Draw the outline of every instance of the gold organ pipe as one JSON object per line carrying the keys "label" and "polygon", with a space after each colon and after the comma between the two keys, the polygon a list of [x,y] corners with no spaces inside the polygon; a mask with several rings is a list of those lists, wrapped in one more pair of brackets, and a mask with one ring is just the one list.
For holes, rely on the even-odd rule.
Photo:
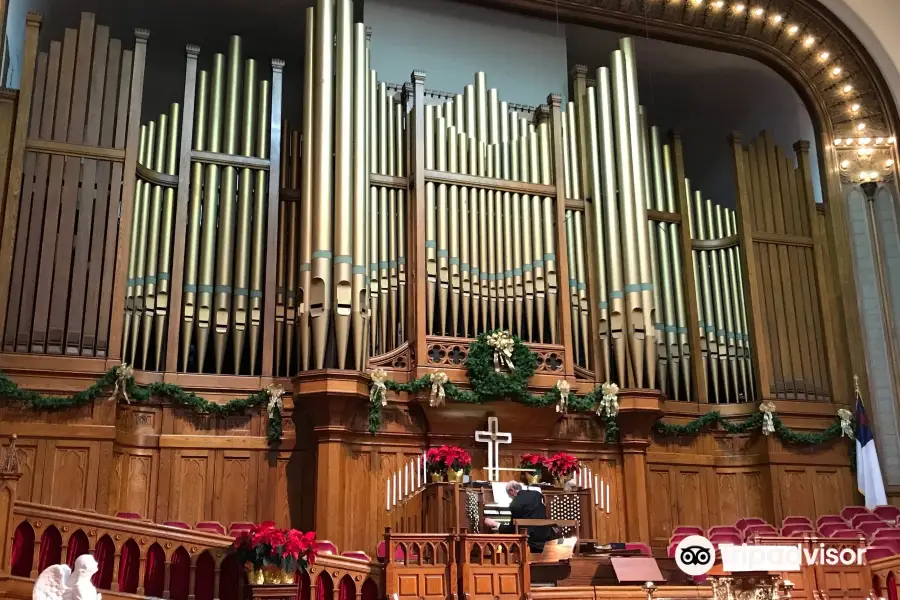
{"label": "gold organ pipe", "polygon": [[[716,347],[718,349],[719,371],[721,378],[721,388],[725,402],[730,402],[730,391],[727,384],[729,367],[728,362],[727,335],[723,308],[725,283],[722,278],[722,272],[720,268],[720,260],[721,252],[717,250],[708,251],[712,281],[711,293],[713,297],[715,334],[717,342]],[[703,207],[705,215],[707,239],[716,239],[715,209],[711,200],[707,199]]]}
{"label": "gold organ pipe", "polygon": [[[287,228],[287,204],[291,201],[282,199],[279,203],[277,255],[276,286],[276,313],[274,362],[276,366],[276,371],[280,370],[285,334],[286,300],[287,290],[285,284],[286,274]],[[288,127],[284,126],[282,130],[282,156],[290,156],[290,132]],[[289,186],[289,176],[287,170],[290,164],[286,159],[282,164],[282,171],[280,185],[283,190]]]}
{"label": "gold organ pipe", "polygon": [[[496,292],[497,302],[497,312],[495,327],[505,328],[506,298],[504,264],[504,250],[502,206],[502,193],[498,191],[488,191],[489,202],[493,198],[491,205],[493,209],[494,219],[489,222],[489,231],[494,235],[494,242],[489,250],[492,254],[494,259],[493,282]],[[491,88],[489,92],[489,107],[490,141],[492,150],[491,161],[492,176],[497,179],[502,179],[502,162],[500,132],[501,128],[500,117],[500,107],[497,89]]]}
{"label": "gold organ pipe", "polygon": [[[662,325],[665,356],[667,356],[668,376],[664,374],[660,383],[666,385],[667,378],[671,383],[671,388],[662,388],[675,400],[680,400],[680,354],[679,350],[677,321],[672,273],[676,262],[671,255],[669,237],[669,223],[653,223],[656,239],[656,246],[661,267],[659,271],[661,280],[660,293],[662,301],[658,308],[657,316]],[[666,187],[668,183],[668,173],[664,172],[662,151],[658,127],[652,127],[650,131],[651,145],[651,163],[654,187],[653,191],[654,207],[661,211],[669,211],[666,196]]]}
{"label": "gold organ pipe", "polygon": [[[242,168],[239,177],[234,276],[233,327],[232,350],[236,373],[239,372],[242,361],[249,318],[250,272],[252,248],[253,190],[254,173],[248,168]],[[258,90],[256,60],[249,59],[245,61],[241,125],[241,155],[253,157],[255,149],[255,135]],[[287,249],[293,258],[296,241],[292,240]],[[292,284],[289,291],[293,300],[295,286]],[[288,154],[283,154],[283,162],[288,162]],[[291,202],[295,215],[297,203]],[[294,267],[294,260],[290,263]]]}
{"label": "gold organ pipe", "polygon": [[[582,354],[580,328],[580,320],[577,316],[578,311],[577,286],[575,275],[574,238],[573,220],[572,210],[565,210],[566,250],[568,262],[571,266],[570,276],[568,284],[569,294],[569,302],[571,306],[572,322],[572,332],[574,359],[575,364],[581,364]],[[562,152],[564,172],[564,186],[566,199],[573,198],[572,164],[572,156],[569,135],[570,124],[567,113],[563,113],[563,117],[561,121]],[[574,115],[574,109],[570,110]]]}
{"label": "gold organ pipe", "polygon": [[353,239],[353,120],[354,113],[353,100],[353,44],[354,40],[351,0],[336,0],[336,41],[334,111],[335,132],[334,163],[334,207],[332,276],[333,280],[335,341],[338,369],[345,369],[350,340],[352,303]]}
{"label": "gold organ pipe", "polygon": [[[721,289],[720,293],[723,299],[724,324],[726,345],[727,362],[732,381],[732,388],[735,393],[735,399],[739,400],[737,396],[741,391],[739,368],[737,361],[736,330],[733,311],[734,307],[731,287],[733,275],[731,274],[728,260],[729,248],[717,251],[719,264]],[[717,238],[723,238],[725,234],[724,221],[727,209],[717,204],[714,208],[715,225],[714,230]],[[726,391],[729,389],[726,384]]]}
{"label": "gold organ pipe", "polygon": [[[437,251],[438,273],[438,312],[439,324],[437,331],[442,335],[446,335],[446,330],[450,280],[448,235],[449,231],[448,200],[448,186],[442,183],[437,185]],[[443,172],[447,171],[447,130],[446,119],[442,116],[438,116],[435,125],[435,143],[436,169]]]}
{"label": "gold organ pipe", "polygon": [[486,77],[484,72],[479,72],[475,74],[475,83],[476,125],[477,129],[476,136],[479,141],[487,144],[489,140],[488,125],[488,105],[486,83]]}
{"label": "gold organ pipe", "polygon": [[[728,260],[730,268],[730,278],[734,303],[737,353],[745,397],[745,401],[754,399],[752,387],[753,383],[746,311],[744,300],[740,261],[737,247],[730,247],[728,251]],[[729,210],[726,218],[725,231],[727,236],[733,235],[737,232],[735,212]]]}
{"label": "gold organ pipe", "polygon": [[[236,182],[236,168],[227,165],[222,171],[219,206],[217,245],[214,257],[215,269],[214,308],[215,331],[214,344],[216,373],[222,373],[227,336],[233,327],[231,320],[234,229]],[[234,155],[238,152],[239,112],[241,82],[241,39],[237,36],[231,36],[229,40],[224,123],[224,150],[226,154]]]}
{"label": "gold organ pipe", "polygon": [[366,26],[361,23],[356,23],[353,30],[353,201],[353,250],[352,281],[350,297],[351,324],[353,331],[353,361],[358,371],[364,370],[366,311],[367,298],[366,281],[366,217],[369,192],[369,174],[366,168],[366,97],[368,86],[366,71]]}
{"label": "gold organ pipe", "polygon": [[[435,216],[436,205],[435,186],[433,182],[426,182],[426,201],[425,219],[426,239],[426,293],[427,297],[426,310],[427,334],[434,334],[434,316],[438,277],[437,246],[437,234]],[[435,163],[434,142],[435,138],[434,125],[434,109],[433,105],[426,105],[425,110],[425,169],[434,169]]]}
{"label": "gold organ pipe", "polygon": [[478,139],[477,130],[477,118],[475,86],[471,84],[464,87],[465,119],[465,125],[464,130],[468,138]]}
{"label": "gold organ pipe", "polygon": [[[267,182],[267,172],[258,169],[255,173],[255,183],[253,205],[253,223],[251,243],[249,305],[249,336],[250,375],[255,374],[263,316],[263,295],[265,275],[266,242]],[[270,82],[262,79],[259,83],[256,115],[257,121],[256,132],[255,155],[266,160],[269,156],[270,114]],[[298,153],[299,149],[295,141],[291,159],[292,187],[296,189],[300,169]],[[287,153],[282,153],[282,161],[287,163]],[[292,140],[297,140],[297,132],[294,132]]]}
{"label": "gold organ pipe", "polygon": [[[522,193],[519,197],[519,213],[522,221],[516,221],[517,225],[515,231],[519,232],[522,244],[521,251],[522,279],[524,298],[524,310],[525,314],[524,325],[524,338],[531,341],[536,340],[535,317],[535,308],[534,253],[532,247],[533,228],[532,223],[532,197]],[[513,155],[514,169],[518,168],[520,181],[532,182],[530,166],[531,158],[531,144],[528,127],[523,127],[518,138],[518,153]]]}
{"label": "gold organ pipe", "polygon": [[[681,225],[673,223],[668,224],[669,255],[671,259],[674,293],[675,325],[679,347],[677,352],[679,357],[681,377],[684,382],[684,388],[689,394],[691,389],[691,352],[688,335],[687,324],[687,311],[682,282],[681,234],[680,227],[685,225],[683,220]],[[669,145],[663,145],[663,170],[665,181],[665,192],[666,210],[671,213],[676,213],[675,180],[671,151]],[[687,218],[690,223],[689,215],[681,215],[683,219]]]}
{"label": "gold organ pipe", "polygon": [[[497,277],[498,269],[496,247],[496,238],[498,237],[495,225],[495,212],[494,193],[491,189],[486,191],[486,238],[482,237],[483,243],[486,239],[485,249],[487,260],[486,264],[488,271],[488,291],[490,302],[490,317],[489,322],[492,329],[500,328],[501,326],[498,321],[498,292]],[[490,178],[496,177],[494,170],[494,152],[497,147],[489,143],[486,154],[486,176]]]}
{"label": "gold organ pipe", "polygon": [[[369,227],[368,236],[369,258],[369,351],[372,356],[376,356],[384,345],[379,346],[379,335],[380,315],[381,311],[379,305],[380,293],[379,262],[379,231],[380,227],[379,200],[379,187],[369,185]],[[380,132],[379,123],[379,90],[375,71],[369,71],[369,95],[370,99],[368,107],[369,115],[369,173],[380,173],[379,166],[379,148],[378,137]]]}
{"label": "gold organ pipe", "polygon": [[[657,223],[647,218],[647,223],[650,265],[650,278],[653,307],[651,314],[653,318],[651,333],[654,350],[655,365],[652,361],[647,368],[659,373],[660,380],[658,384],[663,393],[667,393],[668,374],[670,363],[665,337],[659,268],[660,264],[658,252]],[[661,193],[660,181],[651,179],[651,171],[652,167],[649,155],[649,128],[644,107],[639,106],[639,124],[641,159],[643,166],[642,171],[646,201],[645,210],[657,207],[657,199]],[[668,268],[666,264],[662,268]]]}
{"label": "gold organ pipe", "polygon": [[[470,274],[472,293],[472,311],[473,333],[477,335],[486,328],[482,310],[480,256],[480,205],[479,198],[482,192],[475,188],[471,188],[469,194],[470,224],[469,228],[470,236]],[[470,174],[481,174],[480,149],[480,144],[474,136],[467,136],[468,146],[469,170]],[[471,104],[474,110],[474,99]],[[467,122],[469,113],[467,111]]]}
{"label": "gold organ pipe", "polygon": [[[623,59],[624,74],[627,92],[627,109],[630,137],[633,142],[631,148],[634,179],[634,218],[638,249],[638,263],[642,301],[642,312],[645,336],[655,332],[655,308],[653,304],[653,282],[651,272],[649,237],[649,222],[647,216],[646,163],[644,159],[644,151],[638,144],[642,138],[640,134],[640,127],[636,61],[633,42],[630,38],[623,38],[620,42]],[[646,365],[647,387],[655,388],[656,360],[656,348],[645,342],[644,346]],[[638,383],[643,387],[643,376]]]}
{"label": "gold organ pipe", "polygon": [[[134,288],[135,299],[131,338],[131,359],[136,363],[137,355],[137,346],[141,325],[144,319],[146,279],[146,273],[145,269],[147,254],[146,249],[148,242],[147,232],[150,215],[151,196],[154,186],[146,182],[142,187],[142,197],[139,203],[140,210],[135,210],[135,216],[139,219],[138,223],[137,258],[135,267]],[[157,142],[156,132],[157,122],[151,121],[148,126],[145,160],[144,166],[152,169],[155,162]],[[143,363],[146,364],[146,349],[144,349]]]}
{"label": "gold organ pipe", "polygon": [[[191,165],[191,190],[185,257],[185,265],[182,316],[183,320],[181,331],[181,348],[182,370],[186,370],[191,340],[197,314],[198,269],[200,260],[201,219],[201,206],[203,199],[204,164],[194,161]],[[194,149],[202,151],[206,149],[206,144],[209,86],[209,80],[207,71],[200,70],[198,78],[196,95],[193,139]],[[200,360],[197,370],[202,372],[202,360]],[[198,344],[197,355],[199,360],[200,356]]]}
{"label": "gold organ pipe", "polygon": [[[379,257],[378,261],[379,275],[380,332],[381,348],[383,352],[393,349],[390,333],[390,319],[393,309],[390,299],[389,254],[390,232],[389,191],[383,186],[379,190],[378,206],[379,222],[379,244],[378,249]],[[379,173],[385,175],[389,172],[388,159],[388,119],[390,99],[388,95],[385,82],[380,82],[378,92],[378,153]]]}
{"label": "gold organ pipe", "polygon": [[[513,195],[509,192],[503,192],[500,200],[501,208],[500,212],[502,225],[502,242],[504,261],[503,267],[504,277],[505,313],[507,321],[506,328],[517,335],[521,335],[520,329],[521,321],[521,299],[517,297],[517,289],[515,283],[514,247],[513,232],[514,227],[512,211]],[[506,180],[512,180],[510,150],[512,145],[510,141],[509,112],[507,103],[503,102],[500,106],[501,166],[501,177]]]}
{"label": "gold organ pipe", "polygon": [[[397,236],[397,190],[389,189],[387,194],[388,200],[388,228],[386,233],[388,242],[388,253],[387,257],[388,269],[388,304],[390,308],[390,315],[388,319],[388,344],[390,348],[396,347],[398,341],[397,337],[399,317],[399,282]],[[386,116],[384,138],[386,145],[386,175],[396,175],[396,147],[394,119],[395,115],[395,102],[393,96],[388,92],[385,104]]]}
{"label": "gold organ pipe", "polygon": [[[492,297],[489,285],[489,278],[491,271],[488,256],[489,239],[488,234],[487,191],[483,188],[478,188],[478,245],[481,269],[479,273],[481,300],[481,321],[485,332],[493,327],[493,323],[490,317],[490,305]],[[478,175],[482,177],[487,176],[486,151],[485,141],[478,140]]]}
{"label": "gold organ pipe", "polygon": [[[163,212],[161,222],[161,226],[156,298],[155,335],[155,357],[157,371],[162,368],[162,359],[163,345],[166,335],[166,321],[169,307],[170,279],[170,271],[172,264],[172,256],[174,228],[175,202],[176,189],[169,187],[164,192]],[[171,124],[166,145],[166,160],[164,168],[164,173],[175,176],[179,159],[178,148],[181,119],[179,103],[172,103],[170,110],[170,118]]]}
{"label": "gold organ pipe", "polygon": [[[134,363],[134,354],[131,348],[131,324],[135,316],[135,281],[138,247],[138,238],[141,233],[139,229],[140,224],[141,206],[144,181],[138,177],[136,181],[134,196],[135,200],[134,213],[132,220],[126,288],[125,314],[123,332],[123,357],[128,362]],[[142,125],[140,131],[138,163],[146,167],[148,125]]]}
{"label": "gold organ pipe", "polygon": [[[558,340],[558,286],[556,266],[556,246],[554,222],[554,201],[549,197],[544,197],[542,201],[543,217],[542,215],[544,276],[546,286],[548,315],[550,334],[550,342],[555,344]],[[550,146],[552,142],[548,121],[543,119],[538,128],[540,183],[550,186],[552,177],[552,168]]]}
{"label": "gold organ pipe", "polygon": [[[513,276],[512,281],[513,285],[512,294],[514,298],[513,309],[513,321],[515,334],[523,339],[528,339],[523,325],[523,313],[525,293],[524,283],[522,234],[525,223],[522,216],[522,202],[521,195],[513,192],[512,196],[504,196],[504,212],[506,216],[506,238],[512,242],[512,258],[511,263]],[[518,115],[514,112],[509,115],[509,137],[508,141],[509,171],[509,177],[515,181],[521,181],[519,164],[520,150],[520,140]]]}
{"label": "gold organ pipe", "polygon": [[[545,274],[543,217],[542,202],[540,196],[531,196],[532,254],[532,262],[534,274],[534,283],[535,319],[537,323],[537,335],[532,334],[534,340],[542,344],[545,340],[545,324],[547,299]],[[538,134],[530,125],[528,140],[528,167],[531,183],[540,183],[542,175],[541,171],[540,154],[538,150]]]}
{"label": "gold organ pipe", "polygon": [[[312,199],[315,207],[313,232],[311,288],[309,294],[309,311],[316,370],[324,367],[326,346],[331,317],[332,303],[332,266],[333,246],[332,242],[333,190],[334,179],[332,169],[334,142],[333,138],[334,110],[333,68],[334,60],[334,27],[333,0],[316,0],[315,21],[314,104],[313,127],[313,190]],[[337,0],[344,3],[350,0]]]}
{"label": "gold organ pipe", "polygon": [[302,172],[300,183],[300,221],[301,227],[299,245],[299,279],[296,299],[300,364],[301,370],[309,370],[312,354],[310,334],[310,305],[312,294],[312,273],[313,227],[319,224],[314,222],[313,200],[318,190],[313,180],[317,167],[313,155],[316,144],[314,133],[316,113],[317,92],[315,83],[316,79],[317,21],[315,8],[309,7],[306,11],[306,29],[304,67],[304,88],[303,95],[301,168]]}
{"label": "gold organ pipe", "polygon": [[[459,335],[459,318],[461,286],[460,259],[460,225],[465,222],[460,220],[460,188],[452,184],[449,188],[449,212],[447,216],[449,220],[449,260],[450,292],[450,335],[455,336]],[[456,126],[452,125],[447,128],[447,167],[450,173],[459,173],[458,135]]]}
{"label": "gold organ pipe", "polygon": [[[707,364],[710,375],[711,384],[715,401],[719,402],[718,352],[716,337],[715,318],[709,276],[710,270],[708,252],[701,249],[699,253],[700,276],[699,278],[703,301],[703,310],[704,326],[708,356]],[[694,218],[693,222],[699,239],[704,240],[708,239],[704,214],[704,205],[700,190],[694,192]]]}
{"label": "gold organ pipe", "polygon": [[566,131],[567,135],[568,151],[569,165],[570,197],[576,199],[582,199],[581,186],[580,163],[583,157],[580,156],[578,150],[578,126],[576,122],[576,110],[574,102],[569,102],[567,108],[563,124],[568,126]]}
{"label": "gold organ pipe", "polygon": [[[471,310],[471,269],[469,249],[470,241],[469,234],[471,223],[469,217],[469,200],[470,188],[460,185],[459,192],[459,212],[458,217],[460,237],[459,244],[461,291],[462,324],[461,335],[465,337],[469,336],[469,329]],[[470,174],[469,140],[466,134],[461,131],[457,134],[457,149],[458,157],[457,162],[460,173]],[[457,122],[461,124],[465,123],[464,116],[459,112],[462,106],[461,97],[457,96]]]}
{"label": "gold organ pipe", "polygon": [[367,369],[371,351],[370,340],[374,337],[371,332],[374,325],[372,318],[370,279],[370,266],[373,259],[371,252],[371,232],[373,216],[371,212],[370,199],[372,164],[373,154],[366,149],[371,148],[373,122],[371,118],[371,108],[374,103],[374,97],[370,83],[372,74],[371,67],[371,27],[364,27],[364,49],[363,82],[364,90],[362,90],[364,100],[363,111],[364,120],[362,146],[365,158],[363,166],[365,178],[364,196],[363,201],[364,209],[363,232],[364,251],[363,272],[365,295],[362,300],[362,309],[365,314],[363,321],[362,343],[359,351],[360,359],[357,368],[361,371]]}
{"label": "gold organ pipe", "polygon": [[[398,343],[402,342],[405,338],[407,277],[406,270],[407,196],[405,191],[397,189],[397,257],[399,306],[399,316],[396,324]],[[401,176],[406,176],[404,147],[405,139],[403,125],[403,117],[404,107],[402,103],[398,102],[394,104],[395,117],[394,122],[395,131],[396,175]]]}
{"label": "gold organ pipe", "polygon": [[[218,220],[220,168],[218,165],[210,164],[205,167],[206,177],[202,216],[201,250],[198,283],[198,296],[196,354],[198,362],[198,371],[203,372],[211,324],[213,316],[212,312],[217,224]],[[213,70],[210,94],[208,151],[215,152],[222,152],[222,116],[225,81],[225,56],[217,52],[213,58]]]}
{"label": "gold organ pipe", "polygon": [[584,236],[584,217],[582,211],[574,211],[575,221],[574,225],[575,237],[574,245],[575,251],[575,266],[577,270],[577,293],[578,307],[580,314],[583,349],[584,367],[590,367],[591,351],[591,345],[589,329],[589,311],[586,278]]}
{"label": "gold organ pipe", "polygon": [[628,105],[624,58],[621,50],[612,52],[612,75],[614,82],[613,89],[615,96],[615,122],[619,187],[619,196],[622,208],[622,226],[624,241],[625,287],[626,321],[628,333],[628,345],[631,368],[628,376],[629,386],[643,387],[643,371],[645,336],[639,264],[639,254],[636,237],[634,181],[631,146],[633,140],[629,131]]}
{"label": "gold organ pipe", "polygon": [[[148,223],[149,227],[144,235],[145,243],[140,250],[146,253],[144,275],[144,312],[142,318],[141,345],[142,349],[142,364],[145,369],[149,368],[150,364],[149,356],[150,342],[156,308],[156,295],[158,268],[159,239],[161,223],[163,196],[164,192],[162,186],[155,185],[151,187],[151,203],[147,214],[147,207],[143,207],[149,219]],[[156,143],[148,167],[157,172],[163,172],[166,160],[166,143],[168,135],[168,116],[164,114],[159,117]]]}
{"label": "gold organ pipe", "polygon": [[[604,66],[596,70],[597,96],[597,109],[599,153],[601,166],[603,207],[609,306],[608,311],[609,319],[607,327],[609,338],[613,347],[619,381],[627,381],[626,357],[628,341],[626,334],[627,324],[623,264],[625,258],[621,241],[621,224],[618,208],[616,161],[615,129],[612,110],[613,102],[610,70]],[[612,371],[607,370],[611,377]]]}
{"label": "gold organ pipe", "polygon": [[[704,322],[704,316],[703,295],[701,291],[703,275],[700,266],[700,250],[692,250],[693,265],[695,276],[694,280],[695,286],[695,296],[697,300],[699,327],[699,335],[701,355],[704,373],[709,373],[709,348],[706,333],[706,325]],[[694,214],[694,202],[692,201],[693,193],[691,189],[690,181],[686,179],[684,183],[688,201],[688,215],[684,215],[688,218],[691,239],[700,239],[698,231],[697,218]]]}
{"label": "gold organ pipe", "polygon": [[609,197],[604,194],[604,174],[600,166],[601,155],[600,148],[600,135],[598,114],[597,91],[593,86],[586,90],[585,100],[586,106],[583,113],[586,120],[585,143],[585,161],[592,206],[589,217],[591,221],[593,233],[593,247],[589,249],[594,255],[593,272],[587,275],[596,281],[597,296],[594,308],[596,312],[591,329],[599,339],[600,357],[603,372],[595,374],[598,380],[610,380],[609,298],[607,280],[607,255],[608,251],[604,226],[604,206],[609,203],[613,203],[615,196]]}

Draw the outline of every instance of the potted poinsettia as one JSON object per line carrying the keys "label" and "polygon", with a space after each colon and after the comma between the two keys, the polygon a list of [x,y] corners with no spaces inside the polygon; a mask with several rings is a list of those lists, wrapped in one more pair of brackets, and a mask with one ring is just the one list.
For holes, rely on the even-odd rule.
{"label": "potted poinsettia", "polygon": [[463,474],[468,474],[471,470],[471,457],[466,451],[459,447],[445,445],[438,448],[431,448],[426,453],[426,459],[428,470],[432,477],[432,481],[441,481],[445,479],[450,482],[461,482]]}
{"label": "potted poinsettia", "polygon": [[555,480],[558,487],[564,487],[566,481],[570,479],[578,467],[579,463],[578,459],[573,455],[563,452],[559,452],[548,459],[548,469],[551,475]]}
{"label": "potted poinsettia", "polygon": [[294,584],[296,573],[304,573],[315,558],[315,532],[302,532],[296,529],[284,529],[276,527],[274,522],[267,521],[244,532],[235,540],[231,550],[246,570],[248,582],[252,585],[271,584]]}
{"label": "potted poinsettia", "polygon": [[520,462],[520,468],[530,470],[523,473],[529,485],[537,485],[541,480],[543,471],[548,465],[548,459],[541,454],[531,453],[527,453],[522,455]]}

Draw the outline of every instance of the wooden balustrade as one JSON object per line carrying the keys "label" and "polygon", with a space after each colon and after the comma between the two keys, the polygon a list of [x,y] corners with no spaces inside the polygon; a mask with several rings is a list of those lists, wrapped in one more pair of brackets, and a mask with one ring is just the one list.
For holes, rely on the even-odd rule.
{"label": "wooden balustrade", "polygon": [[423,534],[395,534],[387,527],[385,534],[385,596],[394,600],[446,600],[456,595],[458,589],[456,555],[456,537],[453,533],[445,535]]}
{"label": "wooden balustrade", "polygon": [[464,533],[459,536],[458,546],[461,588],[467,591],[468,600],[518,600],[524,597],[530,589],[530,570],[526,535],[472,534]]}

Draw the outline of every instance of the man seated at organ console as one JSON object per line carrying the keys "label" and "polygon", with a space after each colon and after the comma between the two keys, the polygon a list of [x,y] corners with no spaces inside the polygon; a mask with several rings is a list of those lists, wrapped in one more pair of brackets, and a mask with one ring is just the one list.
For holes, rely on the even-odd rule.
{"label": "man seated at organ console", "polygon": [[[522,485],[515,481],[509,481],[505,487],[507,493],[512,500],[509,506],[509,511],[511,515],[511,523],[502,525],[492,518],[486,517],[484,521],[486,527],[501,533],[515,533],[515,519],[547,519],[547,513],[542,493],[538,491],[523,489]],[[534,552],[541,553],[546,542],[554,537],[553,527],[547,525],[541,526],[531,526],[527,528],[529,548]]]}

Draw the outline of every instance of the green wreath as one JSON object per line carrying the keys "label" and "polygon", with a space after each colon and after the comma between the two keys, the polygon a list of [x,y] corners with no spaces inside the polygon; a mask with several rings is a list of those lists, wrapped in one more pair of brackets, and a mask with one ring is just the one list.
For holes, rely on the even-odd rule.
{"label": "green wreath", "polygon": [[[494,363],[494,349],[488,342],[488,336],[496,332],[480,335],[470,344],[465,364],[472,390],[482,402],[507,398],[513,398],[524,402],[531,395],[527,388],[529,380],[537,370],[537,359],[535,354],[515,336],[510,336],[513,342],[511,360],[515,370],[508,371],[496,370]],[[555,403],[555,398],[549,401]]]}

